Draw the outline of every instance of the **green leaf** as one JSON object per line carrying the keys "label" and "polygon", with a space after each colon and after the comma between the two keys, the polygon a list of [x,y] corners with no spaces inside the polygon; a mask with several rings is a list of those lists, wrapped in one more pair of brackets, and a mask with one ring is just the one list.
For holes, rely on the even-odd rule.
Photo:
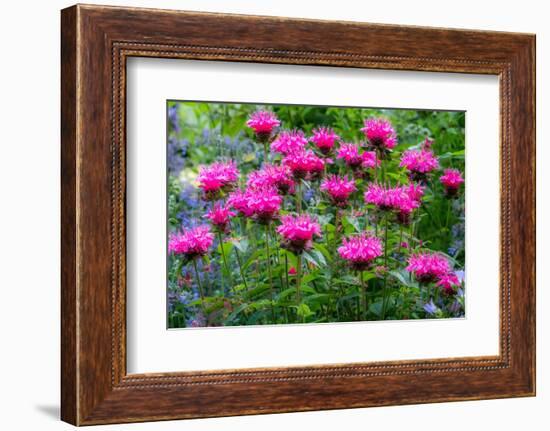
{"label": "green leaf", "polygon": [[306,297],[303,301],[310,303],[316,303],[321,304],[326,303],[330,299],[331,295],[323,293],[317,293],[319,294],[314,294]]}
{"label": "green leaf", "polygon": [[279,293],[278,298],[279,301],[288,297],[296,294],[296,289],[295,287],[291,287],[289,288],[288,288]]}
{"label": "green leaf", "polygon": [[263,249],[259,249],[252,253],[252,254],[243,265],[243,270],[247,269],[251,264],[256,262],[260,259],[258,258],[265,256],[265,252]]}
{"label": "green leaf", "polygon": [[296,308],[297,313],[299,317],[304,318],[304,319],[314,314],[308,305],[304,303],[300,303]]}
{"label": "green leaf", "polygon": [[409,280],[409,276],[403,272],[395,270],[391,270],[393,271],[389,271],[389,274],[402,284],[408,287],[412,287],[416,286],[416,283],[412,282]]}
{"label": "green leaf", "polygon": [[226,241],[218,245],[217,250],[217,251],[220,255],[222,252],[222,245],[223,247],[223,251],[225,254],[226,258],[228,258],[234,245],[232,241]]}
{"label": "green leaf", "polygon": [[319,251],[324,256],[326,261],[331,262],[332,260],[332,256],[324,244],[320,243],[314,243],[314,249]]}
{"label": "green leaf", "polygon": [[327,262],[323,253],[316,249],[314,249],[309,252],[312,256],[313,256],[320,266],[326,266],[327,264]]}
{"label": "green leaf", "polygon": [[243,238],[244,239],[238,240],[240,241],[234,240],[232,242],[233,244],[238,251],[244,254],[245,253],[247,252],[249,246],[249,242],[248,240]]}
{"label": "green leaf", "polygon": [[311,263],[315,266],[317,267],[321,266],[319,264],[313,256],[308,252],[304,251],[302,254],[302,255],[305,259],[307,261]]}
{"label": "green leaf", "polygon": [[345,216],[342,221],[344,226],[344,229],[347,234],[351,233],[358,232],[361,230],[359,225],[359,221],[357,217]]}
{"label": "green leaf", "polygon": [[301,281],[303,285],[304,284],[307,284],[316,279],[319,278],[319,274],[318,271],[312,271],[312,272],[304,276]]}
{"label": "green leaf", "polygon": [[244,303],[240,305],[226,318],[226,321],[230,321],[229,322],[235,319],[242,311],[246,310],[249,306],[249,304],[245,303]]}
{"label": "green leaf", "polygon": [[383,305],[382,301],[378,301],[371,304],[370,304],[368,308],[370,312],[380,317],[382,313],[382,305]]}
{"label": "green leaf", "polygon": [[248,298],[254,298],[254,297],[263,293],[268,290],[269,290],[269,285],[265,284],[261,284],[248,291],[245,296]]}

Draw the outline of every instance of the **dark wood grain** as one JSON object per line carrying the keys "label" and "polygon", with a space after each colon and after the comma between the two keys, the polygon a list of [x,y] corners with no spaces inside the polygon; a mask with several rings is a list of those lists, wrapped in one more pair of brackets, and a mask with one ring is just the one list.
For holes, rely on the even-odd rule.
{"label": "dark wood grain", "polygon": [[78,423],[78,413],[77,376],[78,372],[77,357],[77,330],[76,263],[76,215],[77,211],[76,200],[76,133],[77,117],[76,113],[77,99],[77,73],[76,69],[77,59],[76,41],[77,29],[76,7],[67,10],[62,14],[61,29],[61,138],[62,142],[61,153],[61,247],[62,262],[61,271],[61,311],[62,315],[61,336],[61,417],[71,423]]}
{"label": "dark wood grain", "polygon": [[[62,419],[76,425],[183,418],[329,409],[535,395],[535,195],[534,88],[535,40],[533,35],[321,21],[92,6],[74,6],[62,12]],[[212,60],[491,74],[500,76],[501,134],[501,241],[501,258],[500,355],[493,357],[444,358],[431,360],[258,369],[127,375],[125,341],[126,274],[125,245],[126,141],[125,136],[126,58],[137,56]]]}

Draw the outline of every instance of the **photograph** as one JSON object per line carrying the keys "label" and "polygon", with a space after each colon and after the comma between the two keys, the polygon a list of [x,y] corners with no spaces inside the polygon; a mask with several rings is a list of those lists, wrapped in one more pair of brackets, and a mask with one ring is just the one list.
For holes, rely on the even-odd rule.
{"label": "photograph", "polygon": [[167,106],[167,298],[168,328],[184,328],[419,319],[465,317],[465,112],[352,107],[251,104],[169,100]]}

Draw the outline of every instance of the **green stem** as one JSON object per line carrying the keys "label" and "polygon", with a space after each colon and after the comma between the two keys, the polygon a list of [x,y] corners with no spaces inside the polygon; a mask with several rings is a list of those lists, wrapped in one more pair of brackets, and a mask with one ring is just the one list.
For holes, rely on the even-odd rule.
{"label": "green stem", "polygon": [[302,185],[301,180],[299,180],[297,181],[296,190],[296,209],[298,213],[300,213],[302,208]]}
{"label": "green stem", "polygon": [[241,259],[240,254],[237,248],[235,246],[235,251],[239,268],[240,273],[246,292],[248,289],[248,287],[246,279],[244,275],[242,267],[242,263]]}
{"label": "green stem", "polygon": [[[329,287],[332,287],[332,282],[336,273],[337,267],[337,257],[338,239],[337,235],[339,235],[340,211],[337,207],[335,217],[334,233],[332,239],[332,261],[330,267],[330,272]],[[327,236],[327,242],[328,240],[328,234]]]}
{"label": "green stem", "polygon": [[285,250],[285,255],[284,253],[285,259],[285,274],[286,284],[287,290],[290,286],[289,287],[289,282],[288,271],[289,271],[288,264],[288,257]]}
{"label": "green stem", "polygon": [[264,150],[264,164],[268,163],[268,156],[269,152],[268,147],[268,142],[266,141],[263,142]]}
{"label": "green stem", "polygon": [[450,199],[448,199],[447,206],[446,221],[445,225],[446,229],[446,234],[450,237],[448,238],[452,239],[452,236],[449,228],[450,216],[452,204]]}
{"label": "green stem", "polygon": [[366,286],[364,280],[364,271],[360,271],[359,273],[359,277],[361,285],[361,299],[362,305],[361,303],[362,314],[363,320],[366,320],[367,312],[367,291]]}
{"label": "green stem", "polygon": [[176,282],[181,276],[181,272],[183,267],[184,261],[183,259],[180,259],[176,269]]}
{"label": "green stem", "polygon": [[339,234],[341,219],[341,213],[339,209],[336,209],[335,220],[334,232],[333,239],[333,269],[334,267],[336,262],[337,254],[337,250],[339,239]]}
{"label": "green stem", "polygon": [[[211,287],[210,285],[209,278],[206,271],[203,271],[204,278],[205,290],[207,292],[211,292]],[[204,259],[202,260],[203,264],[203,269],[204,267]]]}
{"label": "green stem", "polygon": [[204,294],[202,286],[200,279],[199,272],[197,266],[196,259],[193,259],[193,264],[198,287],[199,289],[199,293],[201,300],[201,308],[205,318],[206,318],[206,313],[204,303]]}
{"label": "green stem", "polygon": [[267,257],[266,255],[268,271],[269,283],[271,302],[271,306],[272,318],[274,324],[275,322],[275,315],[273,302],[274,300],[274,295],[272,279],[271,260],[270,250],[269,243],[269,222],[265,228],[265,237],[266,251]]}
{"label": "green stem", "polygon": [[388,223],[389,215],[386,215],[385,222],[385,229],[384,252],[384,264],[385,268],[384,277],[383,294],[382,313],[381,320],[385,320],[386,309],[387,303],[387,283],[388,261]]}
{"label": "green stem", "polygon": [[240,219],[240,224],[241,230],[240,235],[244,237],[246,234],[246,221],[244,216],[241,216]]}
{"label": "green stem", "polygon": [[301,302],[301,288],[302,262],[302,258],[301,254],[298,254],[297,257],[296,279],[297,301],[299,305]]}
{"label": "green stem", "polygon": [[230,272],[224,248],[223,236],[222,236],[221,232],[218,232],[218,235],[221,252],[223,261],[227,275],[230,286],[230,288],[234,295],[236,295],[236,293],[234,289],[234,284],[232,278],[231,272]]}

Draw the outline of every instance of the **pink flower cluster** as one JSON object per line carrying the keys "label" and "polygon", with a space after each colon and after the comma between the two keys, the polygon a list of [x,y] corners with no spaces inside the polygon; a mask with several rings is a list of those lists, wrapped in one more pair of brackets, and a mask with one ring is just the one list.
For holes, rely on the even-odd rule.
{"label": "pink flower cluster", "polygon": [[408,264],[406,270],[413,273],[419,282],[428,283],[436,280],[449,274],[450,268],[448,260],[444,257],[437,253],[419,252],[421,253],[414,254],[409,257]]}
{"label": "pink flower cluster", "polygon": [[456,195],[461,184],[465,182],[460,172],[456,169],[445,169],[444,174],[440,177],[440,181],[443,185],[445,189],[446,194],[449,196],[454,196]]}
{"label": "pink flower cluster", "polygon": [[320,190],[326,192],[329,196],[332,203],[337,206],[342,207],[347,206],[347,202],[350,195],[356,190],[355,181],[353,180],[349,180],[345,177],[340,177],[336,175],[330,175],[322,181],[320,186]]}
{"label": "pink flower cluster", "polygon": [[369,118],[364,121],[364,126],[361,130],[364,134],[370,145],[374,148],[385,151],[393,149],[397,144],[397,139],[395,130],[389,121],[381,118]]}
{"label": "pink flower cluster", "polygon": [[410,215],[414,210],[420,206],[420,202],[423,195],[423,187],[417,184],[413,183],[403,186],[389,187],[373,183],[367,187],[364,197],[366,203],[375,205],[381,210],[387,211],[392,210],[398,212],[398,221],[404,224],[408,224]]}
{"label": "pink flower cluster", "polygon": [[235,216],[236,214],[228,205],[224,206],[220,202],[216,202],[212,208],[205,215],[217,229],[221,232],[227,233],[230,220],[230,218]]}
{"label": "pink flower cluster", "polygon": [[244,192],[239,190],[229,194],[228,205],[236,210],[246,217],[251,217],[262,223],[268,223],[277,217],[280,210],[283,198],[277,192],[275,188],[251,188]]}
{"label": "pink flower cluster", "polygon": [[450,272],[440,277],[436,284],[438,286],[442,288],[445,294],[450,295],[454,293],[456,289],[461,284],[459,279],[454,272]]}
{"label": "pink flower cluster", "polygon": [[380,166],[380,161],[375,151],[366,151],[362,153],[362,161],[361,166],[366,169],[371,169]]}
{"label": "pink flower cluster", "polygon": [[401,158],[400,167],[404,167],[412,173],[425,175],[439,167],[438,159],[431,150],[423,148],[419,150],[408,150],[403,153]]}
{"label": "pink flower cluster", "polygon": [[338,150],[336,158],[339,159],[343,159],[349,167],[356,168],[360,166],[363,160],[360,154],[358,146],[354,144],[350,143],[342,143]]}
{"label": "pink flower cluster", "polygon": [[287,155],[303,151],[308,143],[308,141],[303,132],[299,130],[295,130],[291,131],[282,131],[275,139],[271,144],[270,148],[272,152],[279,153],[283,155]]}
{"label": "pink flower cluster", "polygon": [[208,166],[201,166],[199,169],[199,173],[197,179],[198,184],[205,194],[206,198],[214,198],[222,191],[229,191],[235,186],[239,176],[239,172],[236,165],[232,160],[228,162],[216,162]]}
{"label": "pink flower cluster", "polygon": [[287,215],[281,217],[281,225],[277,228],[277,232],[282,236],[281,246],[292,251],[297,254],[302,252],[311,248],[314,236],[321,237],[321,229],[319,223],[309,215],[304,214],[295,216]]}
{"label": "pink flower cluster", "polygon": [[184,255],[187,259],[191,259],[205,255],[212,245],[214,237],[208,226],[199,226],[185,232],[172,234],[169,240],[168,249],[171,254]]}
{"label": "pink flower cluster", "polygon": [[338,252],[342,259],[346,260],[353,269],[359,271],[363,271],[367,269],[377,257],[381,256],[383,251],[382,243],[380,239],[363,232],[361,235],[343,239],[342,245],[338,248]]}
{"label": "pink flower cluster", "polygon": [[278,165],[264,164],[260,170],[251,172],[248,177],[247,184],[248,187],[256,189],[276,187],[281,194],[292,193],[294,189],[294,183],[291,171],[288,166],[282,165]]}
{"label": "pink flower cluster", "polygon": [[380,165],[380,161],[374,151],[366,151],[362,153],[360,151],[359,146],[351,143],[342,143],[335,158],[344,160],[344,161],[348,167],[355,171],[360,168],[367,169],[371,169]]}
{"label": "pink flower cluster", "polygon": [[326,162],[315,154],[312,150],[304,150],[287,154],[282,161],[283,165],[287,166],[291,170],[293,177],[297,180],[307,178],[312,179],[316,178],[323,173]]}
{"label": "pink flower cluster", "polygon": [[444,257],[436,253],[421,252],[410,256],[406,270],[413,273],[418,281],[422,283],[427,283],[436,282],[436,285],[441,288],[445,294],[449,295],[454,293],[456,289],[461,283],[456,273],[451,270],[448,260]]}
{"label": "pink flower cluster", "polygon": [[268,140],[272,133],[274,129],[280,125],[280,122],[274,113],[269,111],[257,111],[251,115],[247,122],[247,126],[254,130],[254,131],[261,141]]}
{"label": "pink flower cluster", "polygon": [[313,130],[313,136],[310,137],[310,141],[314,143],[321,152],[326,155],[330,153],[333,148],[335,144],[340,138],[332,129],[325,127],[320,127]]}

